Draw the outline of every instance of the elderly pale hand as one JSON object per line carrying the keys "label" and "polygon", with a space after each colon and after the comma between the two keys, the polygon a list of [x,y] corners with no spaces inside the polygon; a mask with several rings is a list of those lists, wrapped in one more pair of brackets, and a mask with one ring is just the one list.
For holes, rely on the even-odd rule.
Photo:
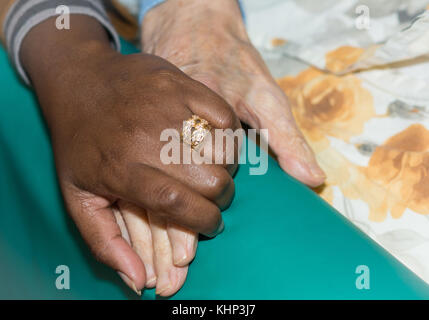
{"label": "elderly pale hand", "polygon": [[[259,54],[248,39],[237,2],[232,0],[170,0],[151,10],[145,18],[142,25],[142,50],[160,56],[170,61],[194,79],[200,81],[224,98],[232,107],[242,121],[257,129],[265,128],[269,129],[269,142],[284,170],[299,180],[311,186],[317,186],[324,182],[325,175],[318,165],[312,152],[295,123],[286,97],[273,79]],[[163,295],[169,295],[179,290],[185,280],[187,272],[187,265],[194,257],[197,244],[197,234],[174,225],[169,225],[164,221],[151,222],[145,214],[137,214],[138,208],[123,210],[124,218],[136,221],[130,231],[133,239],[144,238],[136,248],[149,270],[156,269],[157,279],[157,291]],[[184,258],[178,264],[179,252],[183,252]],[[152,232],[153,238],[148,240],[146,235]],[[184,252],[175,248],[187,248]]]}

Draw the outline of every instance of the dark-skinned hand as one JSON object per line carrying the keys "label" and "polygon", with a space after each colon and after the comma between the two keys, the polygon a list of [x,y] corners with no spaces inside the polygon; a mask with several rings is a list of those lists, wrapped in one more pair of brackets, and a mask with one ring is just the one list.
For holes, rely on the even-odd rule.
{"label": "dark-skinned hand", "polygon": [[240,128],[240,123],[228,104],[219,96],[202,84],[192,79],[166,60],[147,54],[122,55],[113,50],[103,27],[94,18],[78,15],[72,15],[70,30],[56,30],[55,19],[50,19],[35,27],[25,38],[21,50],[21,60],[35,90],[47,124],[50,131],[59,181],[66,205],[75,223],[94,254],[98,259],[120,273],[125,282],[136,291],[142,290],[147,280],[145,267],[141,258],[132,247],[133,240],[127,241],[115,217],[115,210],[130,206],[150,215],[159,220],[210,236],[216,235],[223,227],[220,209],[229,205],[234,193],[234,184],[231,176],[235,170],[237,164],[178,164],[164,165],[159,157],[164,142],[160,141],[161,131],[171,128],[181,132],[183,122],[195,114],[209,121],[213,128]]}

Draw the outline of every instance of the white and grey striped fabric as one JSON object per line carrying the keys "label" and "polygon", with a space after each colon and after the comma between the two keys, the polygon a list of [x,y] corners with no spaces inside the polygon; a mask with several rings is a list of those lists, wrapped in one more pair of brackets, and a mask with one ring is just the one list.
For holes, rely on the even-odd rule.
{"label": "white and grey striped fabric", "polygon": [[56,10],[58,6],[66,5],[69,9],[71,14],[81,14],[93,17],[99,21],[106,29],[110,36],[113,47],[120,51],[120,44],[119,37],[114,28],[110,22],[105,10],[102,0],[17,0],[10,9],[5,19],[3,28],[6,38],[6,46],[12,61],[23,80],[29,85],[30,81],[23,68],[20,62],[19,57],[20,48],[23,40],[26,35],[32,28],[51,17],[58,16]]}

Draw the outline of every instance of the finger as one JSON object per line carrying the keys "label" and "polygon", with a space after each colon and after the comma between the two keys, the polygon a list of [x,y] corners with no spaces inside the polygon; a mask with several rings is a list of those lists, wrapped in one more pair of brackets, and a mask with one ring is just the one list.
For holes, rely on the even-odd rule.
{"label": "finger", "polygon": [[259,128],[268,128],[269,138],[269,144],[277,156],[280,166],[288,173],[300,181],[310,186],[315,187],[323,183],[326,177],[324,173],[317,163],[315,156],[296,124],[294,119],[287,99],[285,95],[274,82],[272,85],[264,85],[253,89],[246,98],[246,102],[249,108],[255,111],[255,115]]}
{"label": "finger", "polygon": [[[191,130],[189,126],[185,129],[185,123],[184,121],[182,135],[189,138],[182,139],[181,143],[183,143],[181,150],[183,150],[180,163],[201,165],[202,164],[207,164],[213,166],[219,166],[225,168],[232,177],[237,170],[241,148],[244,136],[244,130],[240,128],[234,131],[231,129],[221,129],[210,126],[210,128],[203,133],[193,125]],[[197,122],[203,121],[208,119],[202,119],[188,119],[186,120],[195,122],[195,126],[198,126]],[[161,157],[164,156],[168,160],[171,158],[165,154],[161,153]],[[200,138],[196,138],[195,134],[200,134]],[[190,139],[192,139],[192,146],[190,146]],[[165,163],[162,158],[160,162]],[[188,137],[192,134],[192,138]],[[198,141],[193,139],[201,139]]]}
{"label": "finger", "polygon": [[169,223],[167,223],[167,231],[173,253],[173,264],[178,267],[182,267],[188,265],[192,261],[195,256],[198,243],[198,235],[191,231],[187,229],[180,226]]}
{"label": "finger", "polygon": [[223,225],[222,219],[219,208],[209,200],[180,182],[168,176],[159,170],[150,167],[143,164],[137,164],[128,168],[126,177],[121,179],[113,179],[105,183],[111,188],[110,192],[119,198],[133,203],[138,206],[164,216],[168,220],[184,226],[196,232],[209,236],[214,236],[223,230]]}
{"label": "finger", "polygon": [[153,247],[150,227],[147,215],[145,210],[124,201],[118,201],[118,207],[124,219],[129,235],[131,245],[134,250],[140,257],[144,264],[146,272],[146,280],[145,287],[152,288],[156,286],[156,276],[153,258]]}
{"label": "finger", "polygon": [[112,206],[112,211],[114,215],[115,219],[116,222],[121,232],[121,234],[125,241],[130,245],[131,245],[131,242],[129,233],[127,229],[126,224],[120,211],[116,206]]}
{"label": "finger", "polygon": [[199,158],[194,157],[194,162],[198,164],[204,163],[207,164],[212,164],[220,166],[226,169],[228,173],[232,176],[234,175],[238,167],[242,144],[245,134],[244,130],[240,128],[234,131],[231,129],[226,129],[212,128],[195,150],[197,153]]}
{"label": "finger", "polygon": [[[113,207],[112,208],[112,212],[114,213],[115,219],[121,232],[122,236],[126,242],[130,245],[131,245],[130,238],[129,234],[122,216],[118,209]],[[130,278],[120,271],[117,272],[117,273],[123,281],[139,295],[141,295],[141,291],[137,291],[135,284],[129,279]]]}
{"label": "finger", "polygon": [[215,128],[210,125],[211,128],[200,143],[195,147],[191,147],[188,141],[182,136],[193,134],[184,128],[187,121],[198,121],[198,119],[192,119],[192,113],[188,108],[189,112],[189,117],[177,118],[169,122],[172,130],[161,133],[161,140],[162,146],[159,154],[148,155],[144,153],[138,156],[146,158],[149,156],[153,166],[163,171],[169,165],[173,168],[169,171],[169,175],[175,176],[180,174],[187,167],[191,166],[193,171],[196,165],[207,164],[211,167],[217,166],[224,167],[231,176],[237,171],[240,148],[245,135],[244,129],[240,129],[235,131],[231,129],[221,129]]}
{"label": "finger", "polygon": [[[191,119],[193,115],[197,115],[209,122],[211,129],[197,149],[192,149],[187,145],[186,153],[193,156],[187,161],[185,161],[185,151],[180,153],[179,163],[206,163],[222,165],[233,175],[237,169],[240,147],[244,136],[244,132],[241,128],[241,124],[228,104],[218,96],[207,88],[200,84],[197,85],[205,89],[197,91],[190,90],[197,98],[187,93],[186,103],[187,107],[180,105],[177,106],[178,112],[165,115],[162,120],[158,119],[154,119],[164,130],[158,133],[162,136],[167,133],[168,139],[174,139],[168,143],[176,143],[183,148],[182,144],[183,140],[179,135],[183,132],[184,122]],[[170,153],[164,154],[161,148],[161,154],[155,154],[151,155],[145,154],[143,156],[152,160],[158,160],[160,156],[166,158],[168,162],[171,158]],[[209,92],[210,98],[204,98],[204,92]],[[196,155],[200,155],[201,161],[197,161]],[[159,161],[152,161],[152,163],[159,163]],[[173,135],[174,131],[178,135]],[[206,143],[210,140],[211,143]]]}
{"label": "finger", "polygon": [[209,121],[212,126],[217,128],[224,129],[229,128],[235,130],[241,128],[240,121],[234,112],[232,108],[223,98],[203,84],[195,80],[193,80],[195,90],[190,90],[187,96],[189,105],[187,106],[192,112]]}
{"label": "finger", "polygon": [[146,281],[145,269],[142,261],[123,237],[109,203],[106,199],[78,190],[77,188],[68,186],[62,188],[65,202],[73,219],[75,222],[83,238],[90,248],[95,257],[101,262],[107,265],[118,272],[127,285],[140,295]]}
{"label": "finger", "polygon": [[[212,127],[211,134],[211,148],[209,154],[204,157],[217,164],[221,164],[233,175],[237,168],[242,143],[244,135],[241,129],[241,123],[231,107],[223,98],[213,91],[207,88],[204,84],[194,81],[196,90],[195,92],[191,90],[188,96],[188,108],[195,114],[209,122]],[[203,145],[207,146],[208,142]]]}
{"label": "finger", "polygon": [[156,293],[161,296],[170,296],[177,292],[182,286],[186,279],[188,268],[187,266],[183,267],[176,267],[173,263],[173,258],[172,249],[167,232],[167,225],[166,220],[149,212],[148,214],[150,223],[153,240],[153,244],[155,267],[157,276]]}
{"label": "finger", "polygon": [[223,210],[229,206],[233,199],[235,191],[235,187],[233,179],[226,169],[220,166],[205,164],[171,164],[167,165],[163,165],[161,170],[187,186],[191,189],[196,191],[215,204],[222,210]]}

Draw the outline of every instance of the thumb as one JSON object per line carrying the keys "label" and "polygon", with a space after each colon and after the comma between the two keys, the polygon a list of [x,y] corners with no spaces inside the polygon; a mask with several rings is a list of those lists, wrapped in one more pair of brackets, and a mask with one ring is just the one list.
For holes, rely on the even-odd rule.
{"label": "thumb", "polygon": [[118,272],[119,275],[130,288],[140,295],[145,283],[146,275],[143,263],[139,257],[134,251],[127,240],[123,238],[120,228],[108,200],[78,189],[74,186],[62,187],[65,202],[69,212],[78,228],[83,238],[90,248],[94,256],[100,261]]}
{"label": "thumb", "polygon": [[252,125],[257,127],[257,129],[268,129],[269,145],[276,155],[279,163],[283,170],[300,181],[312,187],[320,186],[326,178],[325,174],[319,166],[313,152],[298,128],[293,117],[288,100],[282,90],[275,84],[268,85],[261,85],[249,91],[245,99],[245,107],[252,116]]}
{"label": "thumb", "polygon": [[222,82],[208,74],[198,73],[189,75],[194,79],[204,84],[223,98],[230,104],[240,120],[257,129],[268,129],[269,145],[276,155],[279,163],[283,170],[300,181],[312,187],[320,186],[327,177],[317,163],[315,156],[296,124],[286,96],[268,72],[262,77],[239,78],[241,80],[232,82],[228,79]]}

